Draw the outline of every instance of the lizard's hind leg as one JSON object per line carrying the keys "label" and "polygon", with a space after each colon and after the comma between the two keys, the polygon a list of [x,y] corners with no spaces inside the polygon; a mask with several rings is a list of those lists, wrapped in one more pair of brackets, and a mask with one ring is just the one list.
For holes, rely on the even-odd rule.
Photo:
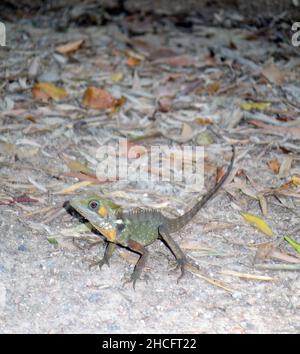
{"label": "lizard's hind leg", "polygon": [[135,266],[134,270],[129,280],[124,283],[133,282],[133,287],[135,290],[135,285],[137,280],[139,279],[147,261],[149,252],[148,251],[144,246],[137,242],[129,239],[128,244],[128,248],[133,251],[141,255],[138,261]]}
{"label": "lizard's hind leg", "polygon": [[105,263],[108,267],[109,265],[109,260],[111,257],[117,245],[111,242],[107,242],[107,244],[103,258],[101,260],[94,262],[93,262],[89,265],[89,269],[94,266],[99,266],[100,270]]}
{"label": "lizard's hind leg", "polygon": [[180,268],[181,270],[181,274],[177,280],[177,283],[183,277],[184,273],[184,268],[187,262],[186,256],[185,255],[179,246],[176,242],[170,235],[169,233],[164,226],[160,226],[159,229],[159,233],[162,238],[175,256],[177,264],[176,269]]}

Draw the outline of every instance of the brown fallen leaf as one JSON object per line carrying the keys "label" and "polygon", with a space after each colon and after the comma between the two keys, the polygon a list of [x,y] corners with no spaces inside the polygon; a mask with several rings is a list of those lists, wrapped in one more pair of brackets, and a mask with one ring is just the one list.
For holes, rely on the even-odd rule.
{"label": "brown fallen leaf", "polygon": [[110,93],[103,89],[97,87],[91,86],[86,89],[86,90],[83,97],[82,104],[90,108],[103,110],[101,109],[107,109],[112,108],[117,104],[118,100],[111,95]]}
{"label": "brown fallen leaf", "polygon": [[32,94],[34,98],[38,100],[47,101],[51,98],[57,101],[60,100],[64,99],[68,94],[64,88],[58,87],[51,83],[45,82],[41,82],[33,85],[32,90]]}
{"label": "brown fallen leaf", "polygon": [[129,56],[127,60],[127,65],[131,67],[133,67],[139,65],[141,62],[142,61],[138,58],[131,56]]}
{"label": "brown fallen leaf", "polygon": [[157,59],[155,60],[154,61],[155,64],[164,64],[175,67],[180,67],[193,66],[196,64],[196,60],[192,57],[188,55],[181,55],[177,56],[171,57]]}
{"label": "brown fallen leaf", "polygon": [[262,128],[264,129],[266,134],[278,134],[284,136],[289,135],[294,138],[296,139],[300,139],[300,128],[298,127],[286,127],[280,126],[282,127],[270,125],[259,121],[253,120],[250,121],[250,123],[260,128]]}
{"label": "brown fallen leaf", "polygon": [[166,97],[161,97],[158,102],[159,104],[159,110],[162,112],[169,112],[171,110],[172,106],[172,101],[173,101],[171,97],[165,96]]}
{"label": "brown fallen leaf", "polygon": [[55,48],[56,52],[60,53],[61,54],[66,54],[77,51],[82,45],[84,42],[84,40],[82,39],[80,40],[74,41],[67,43],[63,45],[61,45]]}
{"label": "brown fallen leaf", "polygon": [[265,77],[272,83],[278,85],[282,85],[285,81],[285,76],[284,71],[275,64],[274,63],[270,63],[263,67],[262,74]]}
{"label": "brown fallen leaf", "polygon": [[258,260],[266,260],[271,258],[278,259],[285,262],[296,264],[300,264],[300,258],[295,257],[288,254],[282,251],[278,250],[278,249],[274,243],[269,243],[267,244],[263,244],[258,246],[256,254],[254,259],[254,263],[257,263]]}
{"label": "brown fallen leaf", "polygon": [[207,117],[200,117],[196,119],[196,123],[200,125],[211,125],[213,124],[213,120],[211,118]]}
{"label": "brown fallen leaf", "polygon": [[258,260],[265,260],[269,258],[270,258],[270,254],[271,254],[275,247],[274,243],[266,243],[258,246],[257,249],[256,254],[254,259],[254,263],[257,263]]}
{"label": "brown fallen leaf", "polygon": [[271,160],[267,162],[268,167],[275,173],[273,174],[277,174],[279,173],[280,165],[279,161],[276,158],[275,160]]}
{"label": "brown fallen leaf", "polygon": [[212,95],[219,91],[220,87],[220,84],[217,82],[213,82],[215,83],[211,83],[206,86],[207,93],[211,95]]}

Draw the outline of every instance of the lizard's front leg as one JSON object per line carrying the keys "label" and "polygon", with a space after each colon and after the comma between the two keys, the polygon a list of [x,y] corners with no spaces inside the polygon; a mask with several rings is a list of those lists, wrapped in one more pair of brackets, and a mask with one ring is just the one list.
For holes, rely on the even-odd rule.
{"label": "lizard's front leg", "polygon": [[159,228],[159,233],[162,238],[170,249],[174,255],[176,259],[177,265],[176,269],[180,267],[181,271],[181,274],[177,280],[177,283],[183,277],[185,264],[187,263],[187,260],[185,255],[179,246],[176,242],[170,235],[166,228],[167,227],[161,226]]}
{"label": "lizard's front leg", "polygon": [[128,248],[133,251],[141,255],[138,261],[135,266],[134,270],[130,278],[131,279],[125,282],[125,283],[129,282],[133,282],[133,287],[135,290],[135,285],[137,280],[139,279],[144,268],[148,257],[149,252],[148,251],[143,245],[135,241],[129,240],[128,243]]}
{"label": "lizard's front leg", "polygon": [[107,242],[107,244],[105,252],[103,257],[101,260],[91,263],[89,267],[90,268],[98,265],[100,269],[101,269],[104,264],[107,264],[109,267],[109,260],[111,257],[116,247],[116,244],[111,242]]}

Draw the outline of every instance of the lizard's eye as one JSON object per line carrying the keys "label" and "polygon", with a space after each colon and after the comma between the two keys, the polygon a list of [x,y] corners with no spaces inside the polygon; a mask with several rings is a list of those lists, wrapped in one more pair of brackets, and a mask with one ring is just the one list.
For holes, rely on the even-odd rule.
{"label": "lizard's eye", "polygon": [[88,207],[90,208],[88,209],[95,210],[99,208],[99,202],[97,200],[94,200],[90,201]]}

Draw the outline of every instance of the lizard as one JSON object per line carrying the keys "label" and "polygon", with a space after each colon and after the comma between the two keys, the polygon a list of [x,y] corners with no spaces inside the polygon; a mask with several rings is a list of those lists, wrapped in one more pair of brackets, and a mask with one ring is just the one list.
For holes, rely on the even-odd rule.
{"label": "lizard", "polygon": [[176,258],[176,269],[180,268],[181,272],[178,281],[184,274],[185,265],[187,264],[187,258],[177,243],[170,234],[178,231],[184,227],[213,196],[220,188],[226,180],[232,169],[235,157],[235,150],[232,145],[232,155],[230,163],[225,173],[219,181],[199,200],[195,204],[192,208],[182,215],[174,218],[169,218],[165,216],[157,209],[142,209],[127,211],[123,211],[122,207],[116,204],[112,200],[102,198],[95,194],[89,194],[81,196],[76,196],[68,202],[79,214],[89,221],[92,226],[103,235],[107,242],[106,250],[102,259],[91,265],[99,265],[100,270],[104,264],[109,265],[109,261],[117,245],[124,247],[140,255],[129,280],[128,281],[133,283],[134,289],[137,280],[139,279],[145,266],[148,256],[148,252],[147,247],[158,239],[162,240],[168,247]]}

